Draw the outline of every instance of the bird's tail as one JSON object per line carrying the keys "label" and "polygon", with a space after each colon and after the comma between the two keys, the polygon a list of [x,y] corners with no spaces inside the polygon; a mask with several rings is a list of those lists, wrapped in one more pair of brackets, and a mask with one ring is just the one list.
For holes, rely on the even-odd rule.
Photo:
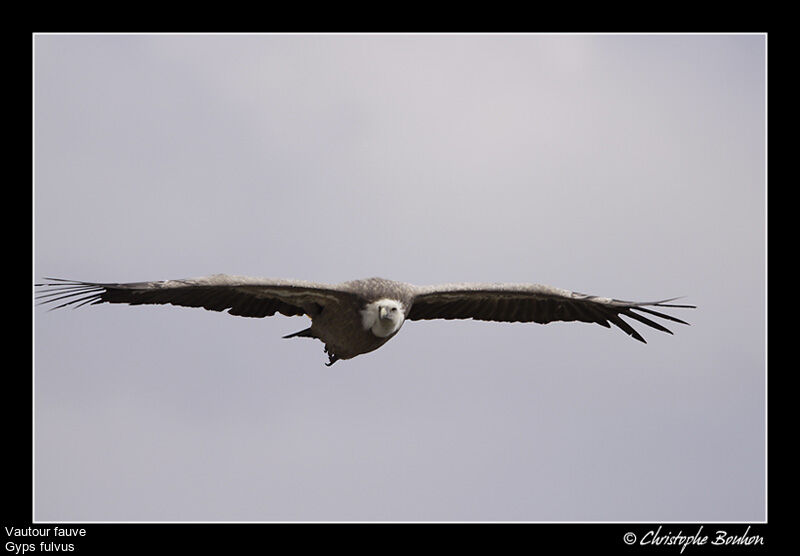
{"label": "bird's tail", "polygon": [[285,339],[296,337],[300,337],[317,338],[312,331],[311,327],[288,335],[282,337]]}

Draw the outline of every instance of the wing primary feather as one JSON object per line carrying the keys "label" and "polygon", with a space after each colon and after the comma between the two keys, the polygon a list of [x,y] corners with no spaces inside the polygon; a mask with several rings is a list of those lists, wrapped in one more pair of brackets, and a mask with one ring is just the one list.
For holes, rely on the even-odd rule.
{"label": "wing primary feather", "polygon": [[694,305],[684,304],[672,304],[668,302],[683,298],[681,297],[676,297],[649,303],[639,303],[639,305],[650,305],[663,307],[678,308],[698,308]]}
{"label": "wing primary feather", "polygon": [[79,303],[77,302],[82,300],[77,300],[73,303],[77,303],[72,308],[77,308],[87,304],[97,303],[102,300],[99,294],[95,294],[97,295],[84,297],[83,299],[86,300]]}
{"label": "wing primary feather", "polygon": [[100,294],[96,293],[93,293],[85,297],[79,297],[77,298],[52,308],[49,310],[54,310],[78,303],[85,300],[94,300],[100,298]]}
{"label": "wing primary feather", "polygon": [[[636,306],[635,309],[639,311],[645,312],[661,318],[686,325],[690,325],[689,323],[680,319],[667,314],[652,310],[645,307],[640,306]],[[686,306],[686,308],[696,308],[691,306]],[[663,306],[662,304],[657,306]]]}
{"label": "wing primary feather", "polygon": [[633,312],[632,308],[622,312],[622,314],[638,321],[660,331],[668,333],[673,335],[672,331],[671,331],[662,325],[647,318],[634,312]]}
{"label": "wing primary feather", "polygon": [[[61,289],[55,291],[51,291],[44,293],[40,293],[36,295],[36,299],[45,299],[57,296],[74,295],[90,291],[96,291],[97,288],[87,287],[84,286],[79,288]],[[42,303],[46,303],[49,301],[45,301]]]}
{"label": "wing primary feather", "polygon": [[643,343],[647,343],[641,335],[627,323],[617,314],[609,315],[609,320],[619,328],[632,337],[637,340]]}
{"label": "wing primary feather", "polygon": [[[95,295],[100,295],[99,291],[92,289],[86,289],[88,290],[73,291],[66,293],[62,292],[64,291],[54,292],[46,297],[49,298],[39,302],[39,305],[47,304],[56,302],[61,300],[83,295],[85,293],[89,293],[91,292]],[[43,296],[36,299],[42,299]],[[68,303],[64,305],[71,304]]]}

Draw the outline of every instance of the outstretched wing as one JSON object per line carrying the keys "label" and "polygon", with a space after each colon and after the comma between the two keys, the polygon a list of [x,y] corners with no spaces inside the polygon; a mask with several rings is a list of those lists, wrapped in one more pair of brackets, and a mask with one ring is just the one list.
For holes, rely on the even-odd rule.
{"label": "outstretched wing", "polygon": [[557,321],[576,321],[600,324],[608,329],[613,324],[637,340],[646,343],[643,337],[620,317],[625,316],[663,332],[672,333],[667,328],[642,314],[650,315],[682,324],[689,324],[684,321],[648,307],[691,308],[696,306],[668,304],[676,298],[650,302],[634,302],[587,295],[547,286],[532,284],[450,284],[437,286],[420,287],[406,318],[412,320],[439,319],[471,319],[489,321],[547,323]]}
{"label": "outstretched wing", "polygon": [[321,308],[353,296],[332,286],[310,282],[233,276],[219,274],[211,276],[191,279],[127,283],[96,283],[47,278],[47,283],[37,284],[37,298],[41,304],[59,303],[52,308],[104,303],[123,303],[132,305],[151,304],[168,304],[190,307],[201,307],[208,310],[219,311],[228,310],[229,314],[248,317],[266,317],[278,313],[289,316],[306,314],[316,306]]}

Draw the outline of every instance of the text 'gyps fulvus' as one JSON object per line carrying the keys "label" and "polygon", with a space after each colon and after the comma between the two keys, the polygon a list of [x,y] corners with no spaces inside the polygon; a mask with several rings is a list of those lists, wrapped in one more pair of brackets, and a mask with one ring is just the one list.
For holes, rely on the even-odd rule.
{"label": "text 'gyps fulvus'", "polygon": [[486,284],[470,283],[420,286],[378,278],[358,280],[332,285],[301,281],[214,275],[195,279],[126,283],[96,283],[47,278],[51,282],[36,284],[42,304],[66,300],[54,308],[102,303],[163,304],[203,308],[246,317],[265,317],[280,313],[287,316],[308,315],[312,321],[311,327],[284,337],[307,337],[321,340],[329,357],[328,367],[340,359],[348,359],[377,349],[394,336],[406,320],[447,319],[473,319],[486,321],[547,323],[557,321],[578,321],[599,324],[608,328],[612,324],[639,341],[646,342],[621,316],[628,317],[661,331],[672,334],[666,327],[639,313],[643,313],[682,324],[689,323],[647,307],[691,308],[695,306],[668,304],[676,298],[652,302],[632,302],[587,295],[537,284]]}

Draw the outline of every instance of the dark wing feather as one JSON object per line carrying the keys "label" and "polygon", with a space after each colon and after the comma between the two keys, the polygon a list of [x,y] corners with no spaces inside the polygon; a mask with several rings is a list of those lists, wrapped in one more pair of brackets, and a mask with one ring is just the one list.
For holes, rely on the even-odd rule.
{"label": "dark wing feather", "polygon": [[37,285],[37,298],[41,304],[53,304],[54,309],[69,306],[78,307],[86,304],[121,303],[133,305],[152,304],[168,304],[190,307],[201,307],[208,310],[219,311],[228,310],[229,314],[248,317],[265,317],[278,313],[288,316],[304,315],[315,306],[321,307],[342,301],[353,296],[332,286],[307,282],[243,277],[223,275],[192,279],[127,283],[96,283],[47,278],[48,282]]}
{"label": "dark wing feather", "polygon": [[454,284],[438,286],[420,287],[407,316],[408,320],[445,319],[469,319],[506,322],[535,322],[543,324],[556,321],[575,321],[600,324],[608,329],[612,324],[637,340],[645,342],[644,338],[628,323],[620,317],[625,316],[662,332],[672,333],[669,329],[639,312],[683,324],[689,324],[675,317],[659,312],[647,307],[695,308],[691,305],[668,304],[675,299],[650,302],[634,302],[587,295],[556,288],[533,284]]}

